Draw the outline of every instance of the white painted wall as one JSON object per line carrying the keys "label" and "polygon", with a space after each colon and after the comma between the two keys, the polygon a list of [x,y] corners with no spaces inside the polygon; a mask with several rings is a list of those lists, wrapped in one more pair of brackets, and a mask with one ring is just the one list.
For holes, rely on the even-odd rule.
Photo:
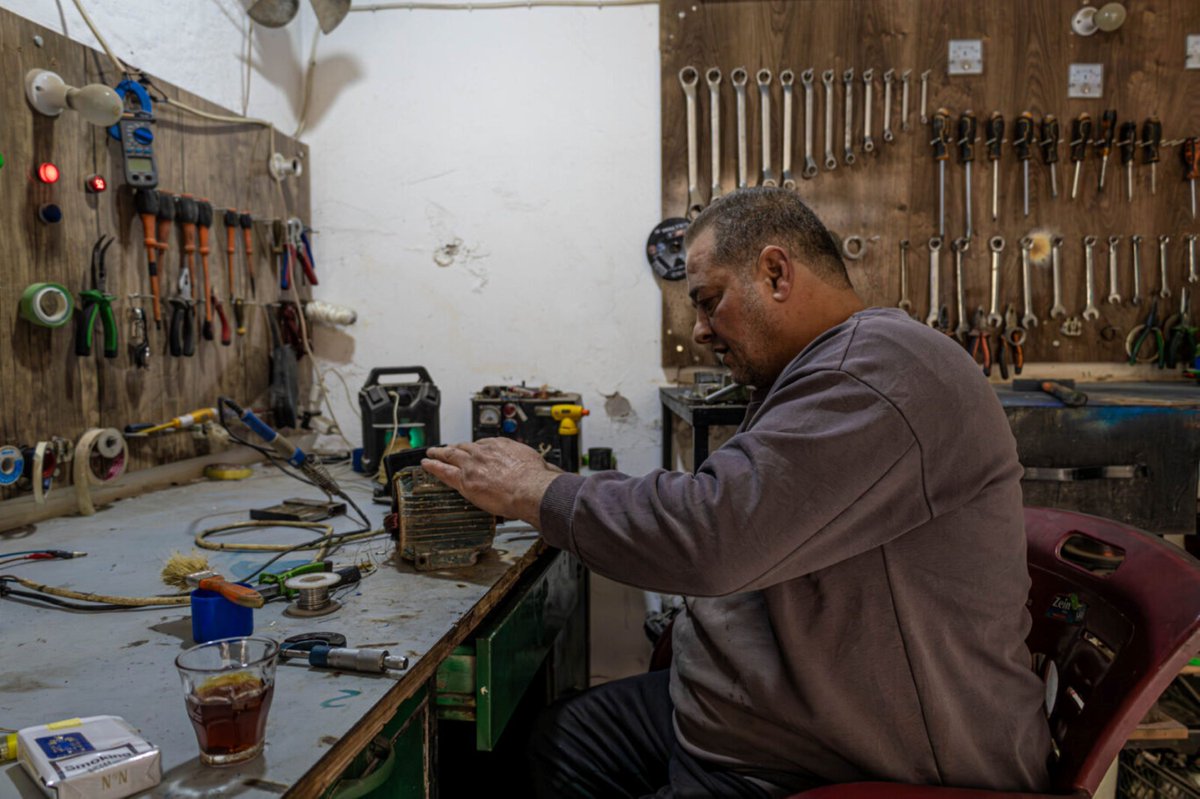
{"label": "white painted wall", "polygon": [[[289,135],[295,128],[300,106],[302,74],[316,23],[305,2],[293,23],[282,29],[253,28],[251,58],[252,72],[248,97],[244,89],[248,0],[82,0],[86,10],[119,59],[236,112],[267,119]],[[2,7],[86,45],[101,49],[71,0],[0,0]]]}
{"label": "white painted wall", "polygon": [[[321,44],[307,139],[311,147],[320,298],[357,307],[360,321],[344,335],[325,335],[317,342],[356,391],[371,366],[425,364],[443,391],[442,428],[446,441],[470,439],[469,398],[482,385],[523,379],[581,392],[593,415],[583,425],[583,446],[612,446],[624,471],[646,472],[659,462],[660,294],[642,253],[646,235],[660,217],[658,8],[648,6],[598,9],[523,9],[500,11],[392,11],[353,14]],[[339,419],[357,441],[358,423],[335,379],[330,383]],[[605,411],[605,396],[617,392],[630,400],[631,415],[611,419]],[[450,266],[439,266],[433,258],[447,244],[458,248]]]}

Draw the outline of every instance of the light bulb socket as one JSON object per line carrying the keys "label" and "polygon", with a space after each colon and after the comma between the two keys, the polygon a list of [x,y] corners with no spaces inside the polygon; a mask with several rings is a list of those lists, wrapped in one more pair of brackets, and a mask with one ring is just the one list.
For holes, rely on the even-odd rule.
{"label": "light bulb socket", "polygon": [[58,117],[67,106],[67,100],[66,96],[68,87],[58,74],[48,70],[34,69],[27,72],[25,79],[25,88],[27,100],[36,111],[47,116]]}
{"label": "light bulb socket", "polygon": [[269,164],[269,169],[272,176],[276,181],[281,181],[288,177],[300,177],[303,172],[303,162],[298,158],[289,158],[282,154],[277,152],[272,155]]}

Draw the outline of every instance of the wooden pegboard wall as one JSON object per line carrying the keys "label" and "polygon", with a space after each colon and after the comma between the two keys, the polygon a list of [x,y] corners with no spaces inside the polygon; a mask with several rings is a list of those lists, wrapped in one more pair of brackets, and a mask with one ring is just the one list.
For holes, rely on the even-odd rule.
{"label": "wooden pegboard wall", "polygon": [[[110,62],[101,54],[7,11],[0,9],[0,107],[4,119],[0,139],[4,163],[0,173],[0,236],[6,245],[0,271],[0,379],[0,444],[29,445],[54,435],[74,440],[88,427],[122,427],[134,422],[160,422],[193,409],[212,405],[221,393],[255,405],[266,401],[270,341],[264,306],[281,298],[277,268],[270,246],[269,220],[295,215],[310,222],[308,172],[279,186],[267,172],[270,131],[254,125],[210,123],[156,104],[155,147],[162,190],[209,198],[216,210],[209,258],[212,284],[224,303],[228,295],[223,208],[249,209],[255,218],[253,266],[258,292],[251,298],[240,243],[236,272],[237,294],[265,305],[247,306],[248,334],[224,348],[218,341],[203,341],[198,332],[195,357],[177,358],[168,355],[166,328],[182,260],[181,233],[176,224],[165,259],[160,260],[164,330],[150,329],[152,368],[136,369],[128,353],[130,303],[142,303],[150,316],[150,302],[128,296],[150,292],[141,223],[133,209],[131,191],[124,184],[119,144],[70,110],[55,120],[32,112],[25,99],[23,77],[30,68],[51,69],[72,85],[119,82]],[[75,294],[90,286],[89,259],[93,243],[103,233],[117,238],[108,253],[108,292],[118,298],[114,305],[120,336],[119,357],[105,360],[97,344],[90,358],[74,355],[75,321],[56,329],[37,327],[19,317],[19,300],[27,284],[50,281],[59,283]],[[131,442],[129,468],[135,470],[211,452],[212,444],[180,434]],[[155,86],[194,107],[218,114],[232,113],[156,78]],[[48,187],[32,178],[37,164],[51,160],[62,172],[58,183]],[[37,222],[37,208],[48,201],[61,206],[64,220],[52,226]],[[86,194],[83,180],[95,172],[107,177],[111,186],[102,194]],[[306,159],[307,147],[276,134],[276,150]],[[203,296],[198,258],[194,297]],[[0,500],[17,496],[11,488],[2,490]],[[69,483],[66,473],[55,484]]]}
{"label": "wooden pegboard wall", "polygon": [[[1092,377],[1114,374],[1161,377],[1152,367],[1124,368],[1123,334],[1144,319],[1146,306],[1129,306],[1132,281],[1129,235],[1142,234],[1143,296],[1159,288],[1157,236],[1168,234],[1174,311],[1186,270],[1183,235],[1200,227],[1191,217],[1178,149],[1163,148],[1156,197],[1149,196],[1149,170],[1137,159],[1134,203],[1126,203],[1118,154],[1111,155],[1105,194],[1096,192],[1099,162],[1088,156],[1078,201],[1068,200],[1071,172],[1065,140],[1059,149],[1059,199],[1049,197],[1049,176],[1036,151],[1031,162],[1030,217],[1021,215],[1021,168],[1008,142],[1001,157],[1001,214],[994,224],[990,217],[991,172],[982,149],[983,121],[996,109],[1005,116],[1010,140],[1013,120],[1026,109],[1038,120],[1049,112],[1059,117],[1066,140],[1072,118],[1085,111],[1097,122],[1105,109],[1116,109],[1119,123],[1159,115],[1166,141],[1200,133],[1200,71],[1184,70],[1186,33],[1200,34],[1200,4],[1186,0],[1149,0],[1127,4],[1129,17],[1118,32],[1084,38],[1070,33],[1071,17],[1081,4],[1051,0],[964,3],[951,0],[800,0],[784,3],[663,0],[660,11],[664,216],[683,216],[687,208],[686,121],[678,71],[689,64],[699,70],[700,187],[706,199],[710,182],[706,69],[721,68],[722,184],[727,192],[736,185],[735,97],[728,76],[738,66],[749,70],[748,127],[750,184],[757,184],[761,160],[756,70],[816,69],[815,148],[819,163],[825,146],[821,71],[833,68],[837,77],[834,135],[838,169],[799,182],[798,191],[838,237],[860,235],[868,244],[864,258],[848,263],[853,282],[868,304],[892,306],[899,300],[898,242],[909,239],[910,295],[922,320],[928,311],[928,239],[937,233],[937,170],[931,157],[929,127],[919,125],[919,74],[930,69],[929,111],[944,105],[954,118],[970,108],[981,121],[974,173],[974,241],[963,262],[968,308],[988,304],[990,262],[986,240],[997,233],[1006,239],[1001,282],[1002,302],[1021,306],[1019,238],[1040,227],[1063,236],[1064,302],[1075,317],[1084,309],[1084,236],[1099,235],[1095,275],[1101,299],[1108,294],[1105,237],[1120,234],[1119,269],[1125,303],[1118,307],[1100,303],[1101,319],[1084,324],[1083,336],[1067,337],[1045,319],[1052,303],[1049,267],[1033,268],[1034,309],[1043,323],[1028,335],[1026,360],[1061,364],[1104,364]],[[683,282],[663,282],[663,366],[682,367],[713,364],[710,352],[690,341],[694,316]],[[898,132],[894,144],[880,143],[884,70],[912,72],[911,132]],[[950,39],[982,39],[984,74],[948,77],[947,50]],[[855,68],[856,164],[842,164],[842,71]],[[1071,63],[1104,64],[1103,99],[1067,99],[1068,68]],[[947,239],[963,235],[963,170],[953,155],[947,166]],[[875,155],[861,153],[863,69],[873,68]],[[774,167],[778,171],[782,144],[782,95],[777,76],[771,83]],[[798,82],[792,158],[797,172],[803,164],[804,97]],[[954,315],[953,262],[947,242],[941,261],[942,296]],[[1098,332],[1107,324],[1122,332],[1104,342]],[[893,97],[892,126],[898,127],[899,83]]]}

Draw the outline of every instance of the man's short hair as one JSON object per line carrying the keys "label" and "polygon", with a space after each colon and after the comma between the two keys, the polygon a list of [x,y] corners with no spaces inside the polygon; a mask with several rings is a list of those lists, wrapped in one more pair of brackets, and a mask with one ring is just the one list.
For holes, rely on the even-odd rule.
{"label": "man's short hair", "polygon": [[851,284],[838,245],[827,229],[808,206],[803,203],[794,191],[781,188],[756,187],[737,190],[714,201],[693,221],[686,232],[684,243],[687,247],[704,231],[710,228],[714,231],[714,260],[717,265],[739,267],[753,264],[764,247],[771,244],[784,246],[792,257],[797,258],[818,277],[833,286],[850,288]]}

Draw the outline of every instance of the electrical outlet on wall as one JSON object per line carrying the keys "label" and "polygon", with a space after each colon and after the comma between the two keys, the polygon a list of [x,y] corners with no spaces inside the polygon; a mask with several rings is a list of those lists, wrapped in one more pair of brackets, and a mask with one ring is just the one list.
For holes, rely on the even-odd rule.
{"label": "electrical outlet on wall", "polygon": [[1083,64],[1070,64],[1069,73],[1068,98],[1100,98],[1103,94],[1103,64]]}
{"label": "electrical outlet on wall", "polygon": [[961,75],[982,74],[983,68],[982,41],[974,38],[974,40],[950,40],[948,46],[948,75]]}
{"label": "electrical outlet on wall", "polygon": [[1188,35],[1186,38],[1186,59],[1185,68],[1189,70],[1195,70],[1200,69],[1200,35]]}

